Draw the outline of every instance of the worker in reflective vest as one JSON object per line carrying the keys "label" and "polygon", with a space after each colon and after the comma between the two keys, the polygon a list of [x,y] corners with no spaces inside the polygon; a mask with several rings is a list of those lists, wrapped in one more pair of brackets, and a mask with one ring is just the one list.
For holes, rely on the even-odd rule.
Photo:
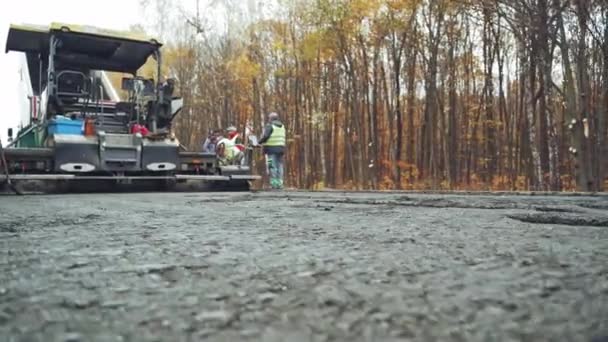
{"label": "worker in reflective vest", "polygon": [[273,189],[283,189],[284,158],[286,143],[286,130],[284,125],[280,120],[278,114],[273,112],[268,115],[268,122],[264,129],[263,135],[259,142],[263,147],[263,151],[266,155],[270,180],[270,184]]}
{"label": "worker in reflective vest", "polygon": [[231,140],[235,146],[239,151],[243,151],[245,150],[245,146],[242,141],[243,141],[240,134],[234,126],[231,126],[226,129],[227,133],[227,138]]}
{"label": "worker in reflective vest", "polygon": [[217,143],[216,152],[221,166],[232,165],[237,165],[243,160],[244,154],[236,143],[236,139],[232,138],[222,137]]}

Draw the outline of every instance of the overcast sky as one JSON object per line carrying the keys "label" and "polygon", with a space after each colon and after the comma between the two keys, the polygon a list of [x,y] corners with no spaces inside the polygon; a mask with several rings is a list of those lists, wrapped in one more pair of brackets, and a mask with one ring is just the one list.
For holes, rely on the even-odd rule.
{"label": "overcast sky", "polygon": [[0,82],[0,98],[2,102],[0,114],[0,136],[5,144],[8,127],[13,127],[15,136],[19,120],[19,114],[20,106],[17,88],[19,81],[19,66],[16,52],[5,53],[6,41],[9,25],[13,23],[27,23],[48,25],[52,22],[61,22],[90,25],[118,29],[128,29],[130,25],[140,23],[141,14],[137,0],[113,0],[93,1],[71,0],[20,0],[16,1],[7,1],[2,7],[0,14],[0,74],[3,78]]}

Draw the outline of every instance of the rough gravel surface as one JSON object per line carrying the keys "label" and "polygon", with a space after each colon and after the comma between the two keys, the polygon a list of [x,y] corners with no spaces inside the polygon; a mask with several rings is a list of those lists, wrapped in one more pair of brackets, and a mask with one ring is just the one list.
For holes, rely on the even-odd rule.
{"label": "rough gravel surface", "polygon": [[262,193],[131,194],[0,197],[0,341],[436,341],[605,341],[608,336],[608,197],[487,196],[268,192]]}

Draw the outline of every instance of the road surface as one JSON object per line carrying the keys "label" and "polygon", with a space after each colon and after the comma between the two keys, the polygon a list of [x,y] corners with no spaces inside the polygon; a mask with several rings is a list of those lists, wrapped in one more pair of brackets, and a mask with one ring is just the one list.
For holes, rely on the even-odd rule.
{"label": "road surface", "polygon": [[315,341],[601,341],[608,336],[608,197],[481,196],[350,193],[263,192],[259,193],[121,194],[104,195],[0,196],[0,341]]}

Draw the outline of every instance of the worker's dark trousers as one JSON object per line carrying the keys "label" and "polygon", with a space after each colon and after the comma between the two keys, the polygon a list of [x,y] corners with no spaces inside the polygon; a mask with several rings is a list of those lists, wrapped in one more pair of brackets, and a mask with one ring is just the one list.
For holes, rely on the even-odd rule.
{"label": "worker's dark trousers", "polygon": [[278,154],[276,153],[268,153],[267,158],[268,168],[270,180],[270,184],[273,189],[282,189],[283,187],[284,157],[283,153]]}

